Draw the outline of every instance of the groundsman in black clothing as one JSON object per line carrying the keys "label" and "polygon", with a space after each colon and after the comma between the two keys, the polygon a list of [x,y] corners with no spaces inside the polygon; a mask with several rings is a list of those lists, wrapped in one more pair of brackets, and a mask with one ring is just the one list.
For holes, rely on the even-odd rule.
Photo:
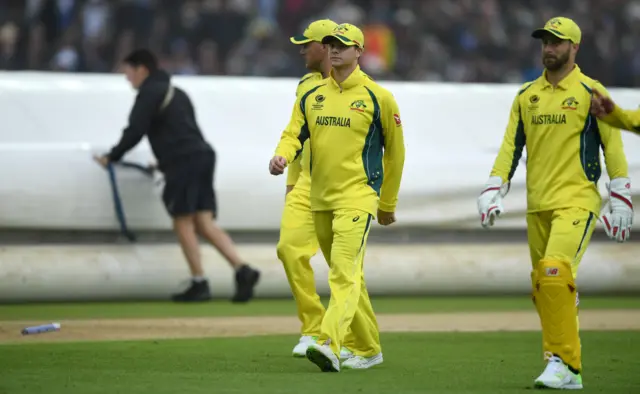
{"label": "groundsman in black clothing", "polygon": [[173,301],[203,301],[211,298],[208,282],[204,276],[199,247],[199,234],[208,240],[225,258],[235,270],[236,293],[231,300],[235,302],[245,302],[253,298],[253,290],[259,279],[260,273],[242,261],[229,235],[217,225],[215,220],[217,209],[216,198],[213,183],[216,156],[213,148],[205,140],[197,124],[193,105],[185,92],[170,83],[170,76],[158,67],[157,58],[149,50],[142,49],[131,52],[123,61],[124,73],[134,89],[139,90],[129,117],[129,125],[124,130],[120,140],[107,155],[95,157],[102,166],[119,161],[125,153],[138,144],[146,134],[157,162],[157,168],[164,173],[165,184],[162,198],[165,206],[173,221],[173,227],[190,268],[192,279],[190,287],[183,293],[172,295]]}

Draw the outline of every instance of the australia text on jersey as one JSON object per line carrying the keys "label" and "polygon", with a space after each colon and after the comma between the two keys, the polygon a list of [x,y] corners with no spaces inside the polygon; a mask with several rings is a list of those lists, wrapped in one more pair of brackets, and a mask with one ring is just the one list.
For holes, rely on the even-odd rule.
{"label": "australia text on jersey", "polygon": [[318,116],[316,119],[316,125],[325,126],[330,126],[345,127],[350,128],[351,124],[351,119],[346,117],[324,116]]}
{"label": "australia text on jersey", "polygon": [[531,124],[535,125],[554,124],[566,124],[567,122],[565,114],[542,114],[538,115],[532,115]]}

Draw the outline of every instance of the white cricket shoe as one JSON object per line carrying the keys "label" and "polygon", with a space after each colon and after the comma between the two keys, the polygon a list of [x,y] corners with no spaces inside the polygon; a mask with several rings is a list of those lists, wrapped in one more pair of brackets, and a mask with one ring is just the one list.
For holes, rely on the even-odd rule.
{"label": "white cricket shoe", "polygon": [[376,365],[383,363],[383,357],[382,353],[379,353],[370,357],[366,357],[355,355],[348,359],[344,361],[341,365],[342,368],[347,369],[367,369]]}
{"label": "white cricket shoe", "polygon": [[546,359],[548,359],[548,363],[544,371],[534,382],[535,387],[542,388],[560,389],[579,390],[583,388],[581,374],[574,374],[562,360],[555,356],[551,356]]}
{"label": "white cricket shoe", "polygon": [[354,356],[353,352],[348,349],[349,348],[343,347],[342,346],[340,353],[340,360],[343,361],[344,361]]}
{"label": "white cricket shoe", "polygon": [[337,356],[336,356],[328,345],[320,345],[316,343],[313,343],[308,346],[306,353],[306,357],[315,364],[324,372],[340,372],[340,362]]}
{"label": "white cricket shoe", "polygon": [[293,352],[292,352],[294,357],[298,357],[301,358],[306,357],[306,351],[309,345],[316,342],[317,338],[316,336],[301,336],[298,344],[294,347]]}

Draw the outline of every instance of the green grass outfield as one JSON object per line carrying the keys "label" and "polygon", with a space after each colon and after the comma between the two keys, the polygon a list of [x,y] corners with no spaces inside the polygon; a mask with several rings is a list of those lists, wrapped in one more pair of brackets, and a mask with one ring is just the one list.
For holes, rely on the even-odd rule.
{"label": "green grass outfield", "polygon": [[[328,394],[332,393],[395,394],[433,393],[458,394],[530,393],[533,380],[542,370],[540,332],[498,332],[494,333],[382,333],[385,363],[367,371],[343,371],[337,374],[321,373],[317,367],[304,359],[294,359],[289,355],[297,336],[267,336],[263,337],[66,343],[44,343],[0,346],[0,394],[24,394],[28,393],[67,394],[119,393],[126,394],[171,394],[281,393]],[[99,303],[0,305],[0,317],[5,320],[38,319],[204,316],[247,315],[291,315],[295,311],[291,300],[265,300],[243,305],[232,305],[227,302],[216,302],[197,305],[177,305],[166,303]],[[587,331],[582,333],[585,393],[640,394],[640,331],[612,332]],[[374,306],[379,313],[424,313],[431,312],[532,310],[530,300],[523,296],[493,298],[396,298],[374,299]],[[636,298],[606,298],[585,296],[580,300],[583,308],[640,309],[640,300]]]}
{"label": "green grass outfield", "polygon": [[[278,316],[295,315],[295,305],[292,299],[278,299],[274,300],[256,300],[244,305],[232,304],[225,300],[199,304],[178,304],[167,302],[144,302],[48,303],[0,305],[0,320],[64,319],[111,318],[193,317],[224,316],[262,316],[273,315]],[[533,310],[530,298],[525,295],[520,296],[486,297],[395,297],[373,298],[372,302],[376,313],[413,313]],[[581,296],[581,309],[640,309],[640,296],[611,297]]]}

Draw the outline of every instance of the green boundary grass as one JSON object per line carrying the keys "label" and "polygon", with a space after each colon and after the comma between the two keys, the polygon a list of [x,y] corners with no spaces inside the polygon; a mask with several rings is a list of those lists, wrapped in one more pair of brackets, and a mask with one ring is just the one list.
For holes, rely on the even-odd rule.
{"label": "green boundary grass", "polygon": [[[530,393],[533,380],[544,368],[541,352],[541,337],[539,333],[461,333],[381,334],[385,363],[370,370],[323,373],[308,360],[291,358],[290,353],[295,336],[277,336],[229,339],[165,340],[125,342],[34,344],[15,346],[0,346],[0,393],[21,394],[41,393],[54,394],[141,393],[168,394],[182,393],[199,394],[264,394],[324,394],[333,392],[377,394],[401,393],[406,394],[509,394]],[[585,393],[627,394],[640,392],[639,356],[640,332],[583,332],[582,337]]]}
{"label": "green boundary grass", "polygon": [[[296,315],[295,302],[290,299],[282,299],[270,300],[258,299],[246,304],[233,304],[225,300],[194,304],[179,304],[168,302],[102,302],[11,304],[0,305],[0,320],[63,319],[120,318],[196,317],[237,316]],[[528,295],[522,296],[481,297],[377,297],[372,300],[376,313],[414,313],[534,310]],[[640,297],[607,297],[581,296],[581,309],[640,309]],[[322,302],[327,303],[326,299]]]}

